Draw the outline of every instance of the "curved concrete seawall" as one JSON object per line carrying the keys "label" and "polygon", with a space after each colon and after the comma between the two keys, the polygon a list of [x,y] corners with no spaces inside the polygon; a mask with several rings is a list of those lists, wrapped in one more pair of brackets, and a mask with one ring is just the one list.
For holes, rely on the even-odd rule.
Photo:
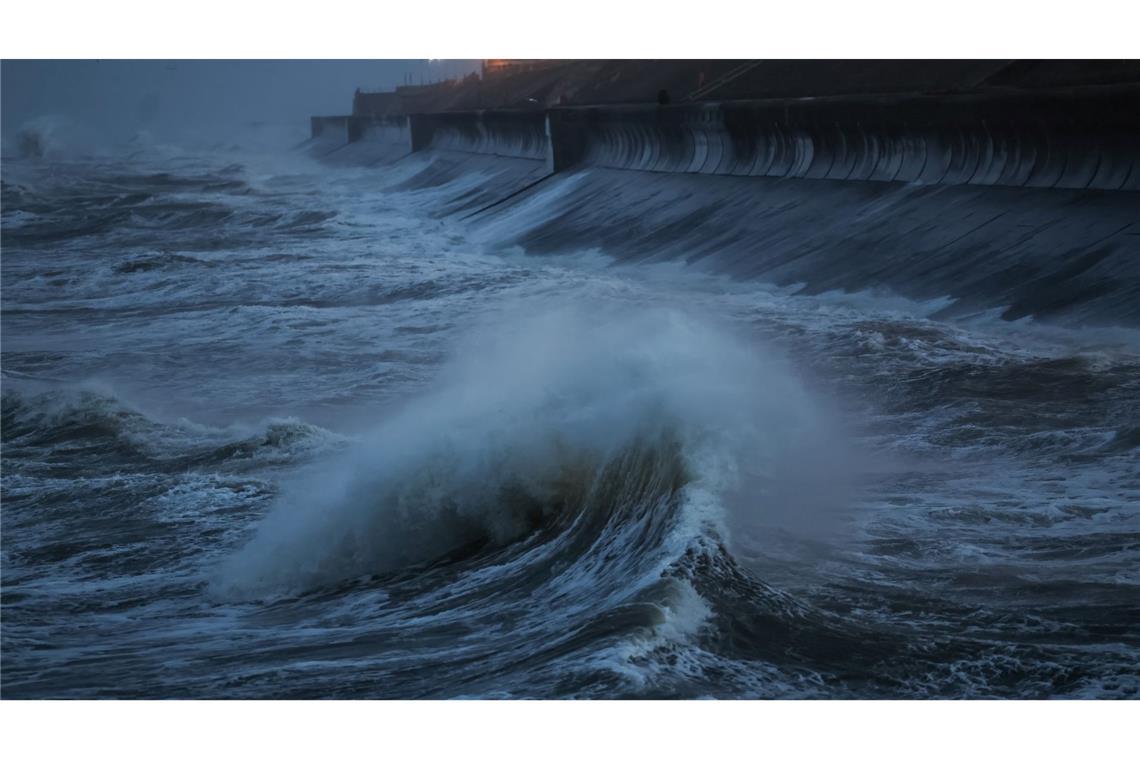
{"label": "curved concrete seawall", "polygon": [[345,116],[315,116],[310,118],[311,128],[311,137],[305,147],[315,155],[320,156],[349,144],[349,124],[353,117]]}
{"label": "curved concrete seawall", "polygon": [[[473,219],[473,235],[485,230],[488,245],[520,246],[537,254],[599,249],[619,260],[680,260],[732,276],[800,286],[806,291],[879,289],[919,299],[949,299],[943,314],[964,315],[996,309],[1006,320],[1031,316],[1083,324],[1140,324],[1140,90],[1124,87],[1049,93],[804,99],[659,106],[612,106],[425,114],[406,117],[411,169],[396,187],[440,189],[433,206],[436,215]],[[338,161],[364,140],[351,121],[328,121],[314,139],[352,141],[327,157]]]}
{"label": "curved concrete seawall", "polygon": [[399,186],[411,189],[442,186],[454,182],[454,191],[436,210],[441,217],[453,214],[469,215],[483,211],[530,189],[551,175],[550,144],[547,133],[545,112],[538,110],[516,110],[512,111],[475,111],[422,114],[409,117],[412,149],[422,162],[419,171]]}
{"label": "curved concrete seawall", "polygon": [[358,142],[388,145],[391,153],[439,151],[543,161],[551,172],[590,167],[672,173],[920,183],[1115,190],[1140,190],[1140,111],[1136,92],[1103,89],[1075,94],[1030,94],[837,98],[755,101],[667,106],[622,106],[432,113],[372,120],[362,117],[314,117],[313,136],[328,153]]}
{"label": "curved concrete seawall", "polygon": [[470,183],[437,211],[442,216],[459,213],[472,213],[485,209],[528,189],[551,175],[551,149],[544,110],[520,111],[475,111],[379,117],[312,117],[312,138],[307,143],[308,151],[325,162],[336,165],[376,166],[391,163],[414,153],[423,159],[415,173],[398,184],[400,189],[417,189],[440,186],[463,177],[480,179],[473,188]]}
{"label": "curved concrete seawall", "polygon": [[679,261],[708,272],[802,288],[802,293],[884,291],[920,300],[945,299],[940,315],[963,316],[992,311],[1006,319],[1035,318],[1093,325],[1140,325],[1140,192],[1067,189],[744,177],[645,172],[594,168],[557,174],[534,190],[497,206],[472,219],[471,233],[488,247],[521,248],[532,254],[556,254],[598,249],[619,262]]}
{"label": "curved concrete seawall", "polygon": [[388,163],[408,155],[411,151],[410,125],[407,116],[368,117],[346,116],[311,117],[311,137],[307,147],[312,154],[330,163],[367,166]]}
{"label": "curved concrete seawall", "polygon": [[980,96],[793,100],[655,107],[651,106],[554,109],[549,113],[554,169],[590,166],[658,172],[844,180],[1102,189],[1140,189],[1140,121],[1134,113],[1136,100],[1099,93],[1083,98],[1059,98],[1055,96],[985,97]]}
{"label": "curved concrete seawall", "polygon": [[412,149],[416,151],[434,149],[544,161],[549,161],[551,149],[546,120],[546,112],[540,110],[498,111],[474,111],[412,115]]}

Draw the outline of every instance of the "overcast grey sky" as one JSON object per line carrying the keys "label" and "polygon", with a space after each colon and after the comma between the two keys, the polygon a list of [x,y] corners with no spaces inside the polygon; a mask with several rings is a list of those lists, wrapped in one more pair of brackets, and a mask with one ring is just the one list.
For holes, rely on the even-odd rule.
{"label": "overcast grey sky", "polygon": [[35,61],[5,60],[0,64],[3,132],[6,140],[30,120],[45,117],[66,121],[70,127],[99,138],[122,139],[141,129],[166,139],[219,135],[255,122],[295,123],[307,131],[308,116],[349,113],[353,89],[391,89],[409,76],[415,81],[458,75],[478,69],[478,61],[443,61],[407,60],[385,61],[346,60],[130,61]]}

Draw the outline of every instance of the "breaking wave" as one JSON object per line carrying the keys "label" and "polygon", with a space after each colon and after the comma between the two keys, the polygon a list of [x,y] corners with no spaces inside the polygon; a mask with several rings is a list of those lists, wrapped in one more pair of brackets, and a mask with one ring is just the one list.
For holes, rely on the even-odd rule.
{"label": "breaking wave", "polygon": [[752,488],[780,477],[771,467],[793,442],[825,434],[813,400],[780,360],[713,324],[669,309],[630,312],[614,307],[593,309],[565,306],[546,310],[540,317],[512,311],[473,332],[434,386],[369,432],[349,454],[289,487],[248,544],[220,568],[212,584],[217,593],[244,596],[301,592],[359,577],[388,573],[444,558],[500,555],[494,565],[504,566],[520,553],[568,577],[605,575],[607,584],[650,584],[694,546],[717,545],[725,538],[725,498],[747,480]]}

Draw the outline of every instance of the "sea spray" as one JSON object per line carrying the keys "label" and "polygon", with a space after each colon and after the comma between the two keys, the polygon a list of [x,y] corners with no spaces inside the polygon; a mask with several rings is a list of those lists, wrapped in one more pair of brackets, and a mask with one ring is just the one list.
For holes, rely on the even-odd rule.
{"label": "sea spray", "polygon": [[[716,494],[733,487],[745,473],[751,480],[779,478],[768,469],[783,450],[819,430],[820,420],[807,394],[782,360],[724,327],[676,309],[637,309],[602,301],[591,304],[554,304],[536,312],[534,302],[503,310],[465,335],[431,387],[379,423],[350,454],[290,485],[250,542],[220,569],[213,585],[218,592],[245,595],[297,591],[358,576],[384,572],[433,559],[472,543],[507,544],[556,518],[561,510],[580,510],[617,465],[639,459],[639,451],[677,450],[677,486]],[[687,530],[724,530],[721,515],[706,514]],[[641,463],[664,468],[670,456],[649,457]]]}

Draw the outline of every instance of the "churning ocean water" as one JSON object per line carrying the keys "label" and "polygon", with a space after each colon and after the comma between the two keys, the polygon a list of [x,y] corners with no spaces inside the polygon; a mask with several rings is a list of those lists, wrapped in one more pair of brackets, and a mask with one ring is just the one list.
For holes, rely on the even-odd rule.
{"label": "churning ocean water", "polygon": [[937,318],[943,306],[873,292],[808,294],[667,263],[615,264],[604,249],[549,257],[498,244],[511,217],[477,229],[437,211],[441,201],[486,181],[476,173],[419,189],[401,181],[421,169],[416,156],[383,168],[327,168],[296,154],[218,148],[196,153],[148,148],[129,155],[3,160],[2,685],[3,697],[242,698],[693,698],[1134,697],[1140,683],[1140,340],[1134,328],[1006,322],[989,313]]}

